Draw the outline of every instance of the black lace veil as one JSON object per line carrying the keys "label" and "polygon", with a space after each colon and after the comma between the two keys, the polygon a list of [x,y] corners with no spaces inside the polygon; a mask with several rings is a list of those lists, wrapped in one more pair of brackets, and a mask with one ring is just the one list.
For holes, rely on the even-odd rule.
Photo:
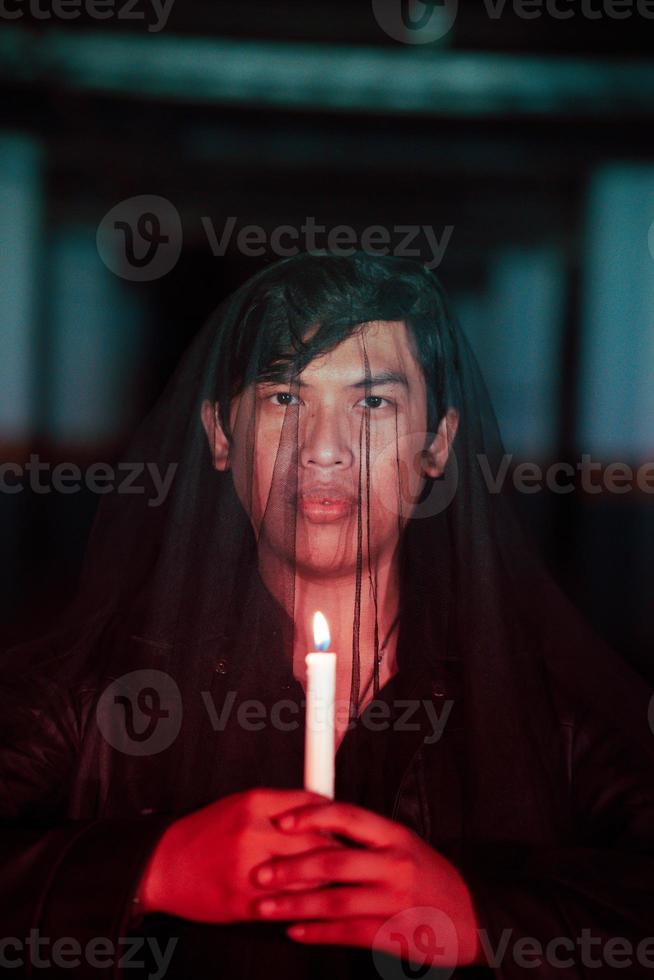
{"label": "black lace veil", "polygon": [[[536,844],[562,840],[570,830],[563,749],[555,705],[560,698],[580,712],[597,711],[643,753],[652,753],[647,686],[598,639],[557,588],[514,516],[506,491],[488,488],[487,473],[497,473],[505,451],[478,364],[436,277],[416,261],[357,253],[349,257],[321,253],[297,256],[266,267],[221,304],[197,336],[158,401],[138,431],[123,461],[141,465],[141,474],[129,491],[103,498],[93,529],[77,598],[58,631],[45,642],[13,655],[12,669],[33,670],[45,661],[62,686],[74,689],[82,676],[109,681],[139,668],[160,671],[173,679],[184,706],[181,734],[169,748],[140,763],[145,778],[166,782],[168,806],[181,812],[221,794],[220,771],[243,760],[223,756],[202,712],[193,709],[201,692],[225,677],[241,691],[255,690],[269,657],[293,658],[298,581],[307,575],[318,576],[329,591],[340,568],[351,569],[351,646],[336,652],[351,667],[350,710],[355,714],[366,685],[378,690],[380,649],[388,631],[378,591],[379,565],[389,553],[375,522],[397,541],[401,628],[410,654],[402,670],[426,669],[436,684],[453,663],[459,665],[466,748],[461,761],[465,791],[465,833],[468,840],[528,840]],[[349,496],[347,512],[329,525],[311,525],[297,504],[315,462],[306,448],[311,414],[302,397],[302,373],[345,342],[357,345],[362,379],[357,398],[332,407],[339,440],[350,455],[340,468],[322,460],[320,478],[336,475]],[[426,382],[422,448],[444,426],[452,441],[444,468],[418,486],[421,450],[407,466],[406,443],[418,447],[401,405],[378,405],[387,392],[369,384],[376,368],[365,327],[380,321],[396,324],[397,370],[413,355]],[[120,769],[115,767],[110,786],[99,775],[99,798],[120,797]],[[164,500],[156,500],[153,473],[175,473]],[[92,712],[85,716],[86,752],[100,745]],[[254,753],[268,732],[242,736]],[[263,457],[274,464],[263,474],[254,463]],[[375,480],[384,476],[382,499]]]}

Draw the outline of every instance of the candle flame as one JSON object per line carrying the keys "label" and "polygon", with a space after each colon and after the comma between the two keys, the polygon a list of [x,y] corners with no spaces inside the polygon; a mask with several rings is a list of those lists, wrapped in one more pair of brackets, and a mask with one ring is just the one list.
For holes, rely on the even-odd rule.
{"label": "candle flame", "polygon": [[330,643],[330,634],[328,624],[326,618],[319,610],[314,615],[313,622],[313,626],[315,650],[323,652],[328,650]]}

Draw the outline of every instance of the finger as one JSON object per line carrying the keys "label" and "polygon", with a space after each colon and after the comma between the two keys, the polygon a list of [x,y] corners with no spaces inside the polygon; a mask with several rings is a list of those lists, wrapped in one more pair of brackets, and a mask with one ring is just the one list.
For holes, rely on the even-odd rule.
{"label": "finger", "polygon": [[285,891],[305,891],[309,889],[322,887],[325,883],[321,880],[314,881],[305,881],[297,882],[293,884],[289,884],[285,886]]}
{"label": "finger", "polygon": [[391,881],[396,864],[387,850],[355,850],[339,845],[319,848],[288,856],[281,856],[261,864],[254,871],[254,880],[256,885],[272,890],[282,890],[298,882],[345,882],[354,883]]}
{"label": "finger", "polygon": [[277,825],[282,831],[296,833],[317,830],[329,831],[340,834],[359,843],[375,847],[399,845],[405,842],[409,832],[406,827],[370,811],[352,804],[331,802],[323,804],[309,804],[301,807],[293,808],[290,812],[279,815],[276,820]]}
{"label": "finger", "polygon": [[289,892],[276,893],[257,900],[253,904],[254,915],[261,919],[268,920],[305,919],[309,918],[324,919],[335,919],[348,918],[355,915],[376,916],[383,916],[391,913],[392,900],[387,890],[377,885],[368,887],[343,885],[332,888],[324,888],[293,893]]}
{"label": "finger", "polygon": [[375,937],[385,920],[381,917],[361,917],[344,920],[338,920],[318,922],[306,921],[295,923],[287,928],[286,933],[290,938],[297,942],[311,944],[358,946],[371,949]]}
{"label": "finger", "polygon": [[294,834],[288,834],[275,831],[275,836],[265,838],[270,858],[281,857],[303,853],[323,848],[327,846],[344,850],[350,849],[347,843],[337,841],[330,833],[319,831],[309,830],[305,832]]}
{"label": "finger", "polygon": [[289,809],[307,805],[317,805],[331,802],[330,798],[312,791],[301,789],[291,789],[260,787],[249,792],[267,797],[266,801],[272,813],[270,813],[270,818],[276,820],[278,816]]}

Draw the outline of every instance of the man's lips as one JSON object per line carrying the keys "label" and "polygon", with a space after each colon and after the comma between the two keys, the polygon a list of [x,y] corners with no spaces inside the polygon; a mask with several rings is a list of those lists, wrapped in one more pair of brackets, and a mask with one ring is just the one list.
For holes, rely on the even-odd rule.
{"label": "man's lips", "polygon": [[350,513],[354,502],[352,496],[342,488],[325,486],[313,486],[300,490],[297,496],[298,508],[308,520],[318,523],[327,523],[341,519]]}

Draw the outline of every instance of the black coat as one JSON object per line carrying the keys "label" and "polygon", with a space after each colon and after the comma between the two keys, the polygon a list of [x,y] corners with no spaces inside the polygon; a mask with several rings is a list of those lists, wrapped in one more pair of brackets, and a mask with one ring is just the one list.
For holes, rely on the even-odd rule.
{"label": "black coat", "polygon": [[[314,957],[311,976],[345,977],[348,968],[361,978],[370,964],[370,952],[325,948],[300,947],[284,937],[279,924],[198,925],[156,915],[129,931],[130,900],[151,850],[168,823],[181,811],[172,792],[185,780],[187,810],[252,785],[301,786],[301,732],[247,733],[229,721],[217,742],[216,782],[193,789],[193,752],[210,753],[207,699],[184,703],[184,723],[170,748],[143,756],[116,751],[98,725],[98,698],[108,682],[98,683],[92,666],[72,674],[64,659],[54,658],[3,682],[1,693],[0,804],[2,810],[1,935],[24,942],[34,928],[52,944],[59,937],[74,937],[83,948],[93,937],[107,937],[127,957],[127,936],[158,936],[163,950],[167,936],[180,937],[166,976],[257,977],[292,976],[303,956]],[[606,977],[632,956],[624,976],[649,976],[654,963],[654,911],[654,795],[651,776],[636,753],[589,713],[580,717],[574,706],[557,701],[568,780],[568,800],[575,830],[574,839],[546,849],[530,846],[528,827],[521,842],[480,847],[474,861],[463,862],[460,846],[462,819],[460,764],[463,741],[462,693],[456,660],[436,681],[424,672],[410,678],[399,674],[391,681],[393,694],[419,696],[412,729],[392,738],[370,771],[365,793],[348,783],[347,761],[341,767],[336,795],[364,803],[407,825],[462,868],[489,946],[500,953],[494,972],[498,977]],[[228,690],[237,691],[237,701],[253,694],[240,689],[236,658],[230,658],[230,636],[207,637],[205,687],[219,709]],[[133,635],[126,622],[114,647],[114,677],[139,669],[158,670],[163,651],[145,637]],[[265,684],[291,700],[303,692],[285,667],[265,678]],[[80,967],[60,971],[66,977],[121,975],[118,965],[92,966],[83,957]],[[527,936],[546,946],[560,937],[563,944],[550,948],[550,955],[574,966],[539,962],[538,947],[514,944]],[[449,713],[441,737],[433,738],[431,701],[439,714],[449,702]],[[346,760],[362,746],[349,733],[339,754]],[[2,947],[7,960],[21,958],[21,946]],[[144,951],[134,946],[131,959],[140,960]],[[599,958],[600,969],[587,965],[591,957]],[[520,787],[515,788],[515,806],[520,808]],[[388,977],[403,974],[389,967]]]}

